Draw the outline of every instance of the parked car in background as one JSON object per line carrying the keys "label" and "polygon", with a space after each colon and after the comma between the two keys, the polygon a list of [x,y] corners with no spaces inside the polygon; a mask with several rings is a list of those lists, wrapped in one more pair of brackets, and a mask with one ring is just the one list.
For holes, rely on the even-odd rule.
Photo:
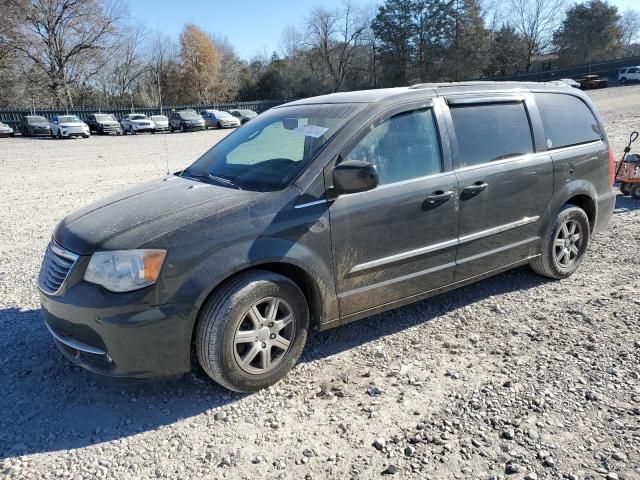
{"label": "parked car in background", "polygon": [[150,118],[143,114],[132,113],[124,116],[121,121],[121,125],[124,133],[129,133],[133,135],[148,132],[155,133],[155,124]]}
{"label": "parked car in background", "polygon": [[601,78],[597,75],[587,75],[577,80],[579,81],[582,90],[591,89],[603,88],[608,87],[608,80]]}
{"label": "parked car in background", "polygon": [[48,121],[44,116],[29,115],[22,118],[20,125],[20,129],[21,135],[26,137],[43,136],[51,136],[51,129]]}
{"label": "parked car in background", "polygon": [[77,115],[57,115],[52,118],[50,125],[52,136],[59,139],[66,138],[70,138],[75,136],[79,136],[85,138],[89,138],[90,132],[88,125],[81,120]]}
{"label": "parked car in background", "polygon": [[2,122],[0,122],[0,137],[14,136],[14,132],[13,128],[6,124]]}
{"label": "parked car in background", "polygon": [[537,274],[553,279],[568,279],[586,259],[591,237],[606,228],[615,208],[615,163],[602,122],[587,94],[563,84],[506,82],[462,83],[340,93],[307,99],[272,108],[215,145],[185,170],[139,185],[67,216],[54,230],[39,276],[40,299],[47,327],[62,354],[77,365],[109,376],[148,378],[179,375],[192,369],[192,354],[211,378],[231,390],[250,392],[275,384],[297,363],[312,329],[324,330],[417,301],[529,263]]}
{"label": "parked car in background", "polygon": [[231,109],[229,113],[240,120],[241,124],[243,124],[249,121],[254,118],[259,114],[251,110],[245,109]]}
{"label": "parked car in background", "polygon": [[168,119],[169,118],[164,115],[152,115],[150,118],[153,123],[154,123],[156,132],[161,132],[168,131],[169,129],[169,123]]}
{"label": "parked car in background", "polygon": [[169,120],[169,126],[171,133],[177,130],[182,132],[198,130],[205,130],[205,121],[202,116],[192,109],[188,109],[171,113]]}
{"label": "parked car in background", "polygon": [[113,114],[97,113],[88,115],[86,124],[87,123],[91,132],[103,135],[112,133],[118,135],[122,135],[122,128],[116,118]]}
{"label": "parked car in background", "polygon": [[623,84],[635,82],[640,82],[640,66],[633,66],[631,67],[626,67],[619,70],[618,75],[618,80]]}
{"label": "parked car in background", "polygon": [[233,128],[237,127],[241,125],[239,118],[235,117],[228,112],[224,111],[214,110],[205,110],[202,115],[205,121],[205,128]]}
{"label": "parked car in background", "polygon": [[560,80],[560,81],[574,88],[581,88],[581,84],[575,80],[570,78],[564,78]]}

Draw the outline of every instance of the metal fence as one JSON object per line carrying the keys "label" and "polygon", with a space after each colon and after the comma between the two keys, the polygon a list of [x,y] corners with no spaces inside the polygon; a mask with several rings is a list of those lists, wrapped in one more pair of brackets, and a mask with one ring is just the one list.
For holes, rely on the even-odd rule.
{"label": "metal fence", "polygon": [[513,74],[496,77],[486,78],[484,80],[505,81],[511,80],[522,81],[549,81],[564,78],[578,78],[584,75],[590,74],[594,74],[605,77],[617,77],[618,71],[623,67],[640,65],[640,56],[610,60],[605,62],[593,63],[580,65],[558,69],[546,70],[538,72],[520,73]]}
{"label": "metal fence", "polygon": [[76,115],[85,121],[87,116],[93,113],[101,113],[114,114],[119,121],[124,116],[130,113],[140,113],[148,116],[162,114],[167,115],[175,110],[192,109],[201,112],[207,109],[225,110],[238,109],[246,109],[253,110],[259,113],[286,102],[283,100],[260,100],[258,101],[232,102],[216,103],[204,105],[171,105],[159,107],[141,107],[125,108],[119,107],[113,108],[103,107],[87,108],[89,107],[62,109],[41,108],[25,109],[0,109],[0,121],[16,127],[24,116],[29,115],[40,115],[50,119],[54,116],[67,114],[72,115]]}

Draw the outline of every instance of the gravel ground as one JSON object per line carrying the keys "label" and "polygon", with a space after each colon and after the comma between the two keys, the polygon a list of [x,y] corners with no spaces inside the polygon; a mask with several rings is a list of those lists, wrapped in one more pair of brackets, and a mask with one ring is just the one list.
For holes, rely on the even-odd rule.
{"label": "gravel ground", "polygon": [[[200,133],[73,140],[0,139],[0,478],[140,478],[377,478],[383,475],[420,478],[607,479],[640,479],[640,203],[620,196],[610,228],[594,239],[587,261],[573,278],[559,282],[544,280],[525,267],[434,298],[312,337],[296,370],[276,386],[252,395],[233,394],[210,382],[199,368],[177,381],[157,383],[121,383],[96,376],[70,364],[57,351],[39,315],[36,279],[41,257],[56,222],[70,212],[100,197],[165,173],[183,167],[227,132],[208,131]],[[592,94],[603,116],[617,156],[631,128],[640,128],[640,86],[601,90]]]}

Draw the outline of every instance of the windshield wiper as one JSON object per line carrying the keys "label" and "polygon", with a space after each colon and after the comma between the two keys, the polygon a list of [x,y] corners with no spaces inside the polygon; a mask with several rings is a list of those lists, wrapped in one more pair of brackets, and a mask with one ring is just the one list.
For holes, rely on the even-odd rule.
{"label": "windshield wiper", "polygon": [[208,173],[192,173],[187,170],[183,173],[190,177],[197,178],[208,179],[231,187],[242,191],[242,188],[234,183],[230,180],[226,178],[218,176]]}

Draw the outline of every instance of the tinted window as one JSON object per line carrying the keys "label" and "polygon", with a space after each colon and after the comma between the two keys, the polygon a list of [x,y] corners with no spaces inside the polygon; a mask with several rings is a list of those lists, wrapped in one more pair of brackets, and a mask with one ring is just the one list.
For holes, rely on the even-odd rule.
{"label": "tinted window", "polygon": [[380,123],[372,125],[369,131],[350,152],[344,160],[362,160],[370,162],[376,166],[379,177],[380,185],[431,175],[442,171],[442,164],[439,141],[434,119],[431,110],[416,110],[396,115]]}
{"label": "tinted window", "polygon": [[570,95],[546,93],[537,93],[535,97],[542,119],[545,132],[547,148],[553,149],[600,140],[602,136],[599,126],[592,112],[583,101],[576,97]]}
{"label": "tinted window", "polygon": [[451,110],[458,146],[459,156],[456,167],[465,167],[503,159],[522,155],[533,152],[533,142],[528,117],[523,103],[512,103],[482,104],[475,105],[453,106]]}

